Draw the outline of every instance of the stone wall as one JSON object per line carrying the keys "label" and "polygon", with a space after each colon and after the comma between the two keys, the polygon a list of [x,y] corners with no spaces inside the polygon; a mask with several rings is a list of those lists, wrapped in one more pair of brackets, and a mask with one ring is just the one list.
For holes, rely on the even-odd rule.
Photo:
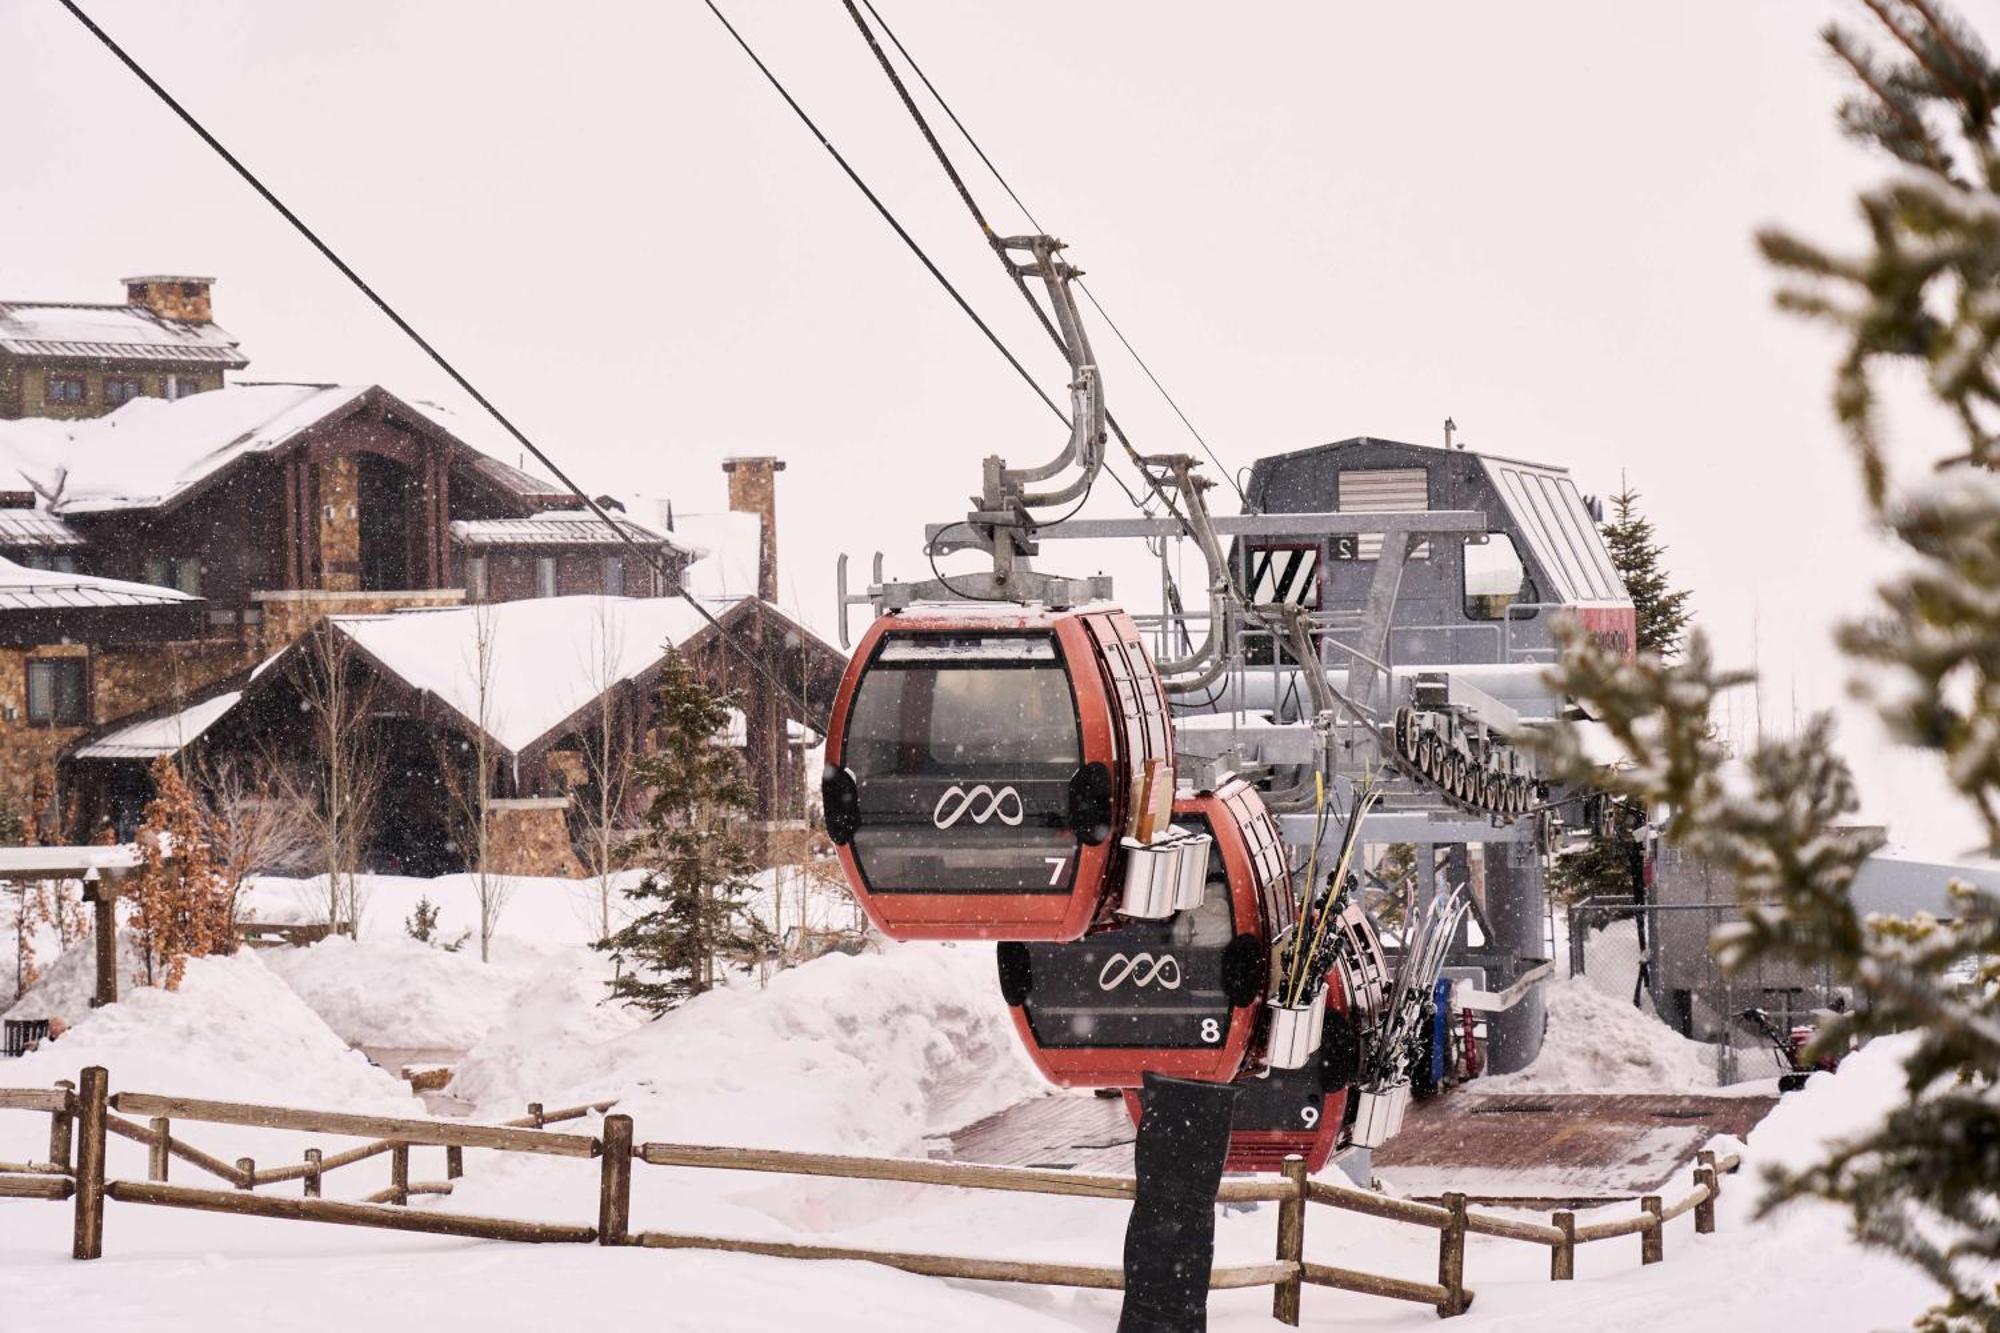
{"label": "stone wall", "polygon": [[[41,840],[61,840],[70,816],[58,778],[60,757],[93,729],[136,714],[172,706],[205,693],[213,684],[255,662],[257,654],[232,639],[94,649],[76,644],[0,649],[0,802],[22,818]],[[88,726],[31,724],[27,718],[27,662],[56,656],[88,659]]]}
{"label": "stone wall", "polygon": [[488,870],[495,874],[581,878],[586,872],[574,854],[568,823],[568,797],[494,800],[489,807],[488,848]]}
{"label": "stone wall", "polygon": [[252,598],[261,609],[260,652],[265,656],[275,654],[299,639],[319,619],[327,615],[359,615],[382,614],[404,607],[434,607],[458,605],[465,601],[463,589],[434,589],[428,590],[373,592],[306,590],[257,592]]}
{"label": "stone wall", "polygon": [[321,588],[331,591],[355,591],[360,587],[361,561],[361,531],[359,515],[359,469],[357,456],[351,454],[326,457],[317,464],[317,486],[320,511],[317,517]]}

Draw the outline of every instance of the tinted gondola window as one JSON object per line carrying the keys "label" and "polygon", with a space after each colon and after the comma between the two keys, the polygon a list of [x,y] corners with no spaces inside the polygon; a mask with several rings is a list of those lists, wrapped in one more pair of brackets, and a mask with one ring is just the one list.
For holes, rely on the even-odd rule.
{"label": "tinted gondola window", "polygon": [[[1220,849],[1212,847],[1206,894],[1201,906],[1163,921],[1134,921],[1069,944],[1028,946],[1034,984],[1024,1005],[1036,1042],[1045,1049],[1104,1048],[1176,1049],[1217,1047],[1228,1038],[1232,1007],[1223,986],[1222,955],[1237,930]],[[1207,820],[1181,818],[1175,825],[1208,832]]]}
{"label": "tinted gondola window", "polygon": [[841,761],[856,780],[859,826],[852,846],[870,890],[877,892],[1067,892],[1074,880],[1077,840],[1067,824],[1068,783],[1083,761],[1074,692],[1052,636],[969,633],[912,635],[887,639],[861,680],[851,710]]}

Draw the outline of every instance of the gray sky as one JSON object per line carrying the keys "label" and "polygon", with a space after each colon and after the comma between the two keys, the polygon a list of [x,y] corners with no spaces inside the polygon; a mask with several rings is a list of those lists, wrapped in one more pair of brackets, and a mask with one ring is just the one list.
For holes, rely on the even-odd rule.
{"label": "gray sky", "polygon": [[[1778,220],[1819,238],[1855,237],[1851,195],[1883,169],[1833,131],[1839,82],[1813,37],[1827,17],[1861,10],[1816,0],[1478,4],[910,3],[877,2],[1228,464],[1359,433],[1433,443],[1449,413],[1472,446],[1571,466],[1587,493],[1636,485],[1726,662],[1762,662],[1764,728],[1837,705],[1870,807],[1908,845],[1952,851],[1974,840],[1926,760],[1890,751],[1852,703],[1827,627],[1864,606],[1889,557],[1865,526],[1852,464],[1825,406],[1834,339],[1775,314],[1751,228]],[[787,458],[779,499],[787,595],[815,624],[830,624],[833,553],[887,550],[891,574],[917,576],[920,524],[960,516],[986,452],[1040,460],[1061,431],[882,225],[699,5],[411,0],[87,0],[85,6],[590,489],[667,492],[686,510],[721,507],[720,459],[749,451]],[[158,271],[217,274],[217,314],[254,359],[246,378],[363,381],[456,402],[451,386],[50,0],[0,0],[0,115],[22,129],[0,197],[0,295],[116,301],[122,275]],[[1063,375],[835,1],[724,0],[725,8],[838,144],[1053,391]],[[1110,400],[1143,451],[1190,447],[1161,400],[1099,329]],[[1919,469],[1947,440],[1912,404],[1898,419],[1902,460]],[[990,181],[972,176],[998,227],[1026,230]],[[1988,39],[2000,38],[2000,0],[1960,6]],[[1725,721],[1740,739],[1756,730],[1747,695]],[[1126,502],[1106,485],[1090,512],[1119,513]]]}

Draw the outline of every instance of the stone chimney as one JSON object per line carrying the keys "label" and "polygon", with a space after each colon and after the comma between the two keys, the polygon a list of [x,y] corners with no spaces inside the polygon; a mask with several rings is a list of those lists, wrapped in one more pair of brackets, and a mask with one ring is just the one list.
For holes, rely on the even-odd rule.
{"label": "stone chimney", "polygon": [[210,290],[215,278],[169,275],[151,275],[125,278],[127,304],[148,310],[161,318],[194,323],[210,323],[213,319]]}
{"label": "stone chimney", "polygon": [[761,533],[758,570],[758,597],[775,603],[778,599],[776,518],[775,513],[775,475],[787,465],[776,457],[730,457],[722,465],[729,478],[728,489],[729,507],[732,512],[752,513],[759,516]]}

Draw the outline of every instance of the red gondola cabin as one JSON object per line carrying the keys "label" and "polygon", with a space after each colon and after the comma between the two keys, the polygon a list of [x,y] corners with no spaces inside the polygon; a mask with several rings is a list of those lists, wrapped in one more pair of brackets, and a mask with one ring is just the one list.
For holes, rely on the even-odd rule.
{"label": "red gondola cabin", "polygon": [[823,792],[828,830],[856,896],[875,925],[893,939],[1075,940],[1099,918],[1145,773],[1171,783],[1172,743],[1163,687],[1131,617],[1112,607],[1054,611],[1020,606],[983,607],[952,604],[921,607],[879,618],[860,641],[832,709]]}
{"label": "red gondola cabin", "polygon": [[1293,906],[1278,829],[1253,787],[1234,779],[1213,793],[1182,797],[1174,805],[1175,826],[1212,837],[1202,904],[1162,920],[1124,920],[1070,943],[1004,944],[999,953],[1002,988],[1022,1043],[1044,1076],[1057,1085],[1073,1087],[1138,1087],[1145,1071],[1220,1082],[1234,1078],[1249,1056],[1268,976],[1270,941],[1290,922]]}
{"label": "red gondola cabin", "polygon": [[[1239,1090],[1232,1116],[1226,1171],[1277,1173],[1289,1154],[1304,1157],[1308,1171],[1319,1172],[1346,1137],[1353,1100],[1352,1086],[1359,1064],[1359,1043],[1338,974],[1330,978],[1325,1035],[1318,1058],[1297,1070],[1246,1070],[1233,1079]],[[1143,1118],[1137,1092],[1127,1089],[1124,1102],[1135,1126]]]}

